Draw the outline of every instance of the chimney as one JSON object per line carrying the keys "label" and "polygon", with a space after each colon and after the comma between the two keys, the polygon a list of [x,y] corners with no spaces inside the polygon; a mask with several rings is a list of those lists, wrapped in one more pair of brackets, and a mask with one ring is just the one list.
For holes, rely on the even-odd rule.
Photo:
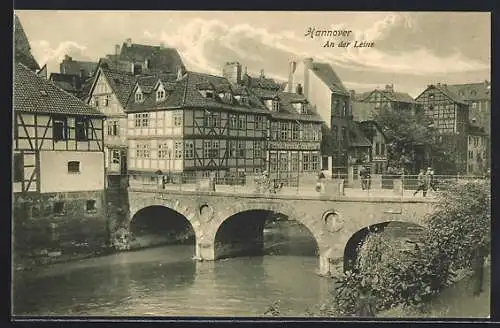
{"label": "chimney", "polygon": [[436,85],[438,87],[442,86],[440,85],[442,84],[438,82]]}
{"label": "chimney", "polygon": [[[292,61],[289,62],[289,74],[288,78],[287,91],[289,92],[293,92],[293,75],[296,69],[296,62],[292,60]],[[298,85],[297,88],[298,90]],[[302,91],[302,86],[301,89]]]}
{"label": "chimney", "polygon": [[114,54],[117,55],[120,53],[121,46],[118,44],[117,43],[114,47]]}
{"label": "chimney", "polygon": [[260,72],[260,78],[265,78],[264,69],[261,69]]}
{"label": "chimney", "polygon": [[301,84],[299,84],[301,83],[297,84],[296,88],[296,92],[298,95],[302,95],[303,93],[303,89]]}
{"label": "chimney", "polygon": [[72,61],[72,57],[68,56],[70,55],[65,54],[64,59],[64,61]]}
{"label": "chimney", "polygon": [[131,47],[132,43],[132,39],[131,38],[127,38],[126,41],[126,45],[127,47]]}
{"label": "chimney", "polygon": [[309,98],[309,70],[313,68],[313,58],[307,58],[303,60],[304,66],[304,75],[303,79],[304,83],[303,90],[304,96],[307,98]]}
{"label": "chimney", "polygon": [[385,86],[385,91],[393,93],[391,92],[394,92],[394,89],[393,84],[388,84],[386,85]]}
{"label": "chimney", "polygon": [[[242,78],[242,68],[240,63],[238,62],[226,62],[226,63],[223,68],[223,76],[229,81],[234,84],[238,84],[241,82]],[[245,74],[246,72],[246,66],[245,68]]]}
{"label": "chimney", "polygon": [[354,101],[355,99],[356,94],[355,90],[350,90],[350,95],[351,101]]}

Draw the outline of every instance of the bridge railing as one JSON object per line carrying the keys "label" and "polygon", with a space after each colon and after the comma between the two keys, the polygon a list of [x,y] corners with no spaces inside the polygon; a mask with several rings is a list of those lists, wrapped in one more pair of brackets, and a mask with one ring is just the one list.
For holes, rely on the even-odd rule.
{"label": "bridge railing", "polygon": [[[198,177],[188,173],[181,173],[174,175],[162,176],[151,174],[131,174],[128,178],[128,187],[136,189],[158,190],[205,191],[247,194],[277,194],[317,196],[327,194],[345,196],[357,196],[364,197],[368,196],[393,197],[413,197],[419,186],[419,180],[417,175],[373,175],[366,181],[360,177],[356,177],[345,175],[337,175],[330,177],[321,178],[315,173],[305,175],[281,177],[266,177],[261,174],[251,174],[238,176],[212,177]],[[426,185],[427,195],[434,195],[447,187],[451,183],[462,181],[484,179],[484,177],[476,176],[468,176],[434,175],[433,182]],[[419,190],[421,197],[423,192]]]}

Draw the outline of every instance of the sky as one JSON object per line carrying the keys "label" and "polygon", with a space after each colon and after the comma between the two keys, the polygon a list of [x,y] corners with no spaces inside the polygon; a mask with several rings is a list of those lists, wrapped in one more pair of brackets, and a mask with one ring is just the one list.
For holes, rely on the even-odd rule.
{"label": "sky", "polygon": [[[489,13],[471,12],[325,12],[201,11],[45,11],[16,11],[30,42],[33,54],[42,67],[46,63],[50,72],[58,72],[60,62],[66,53],[76,60],[88,60],[97,61],[99,57],[114,53],[114,44],[121,44],[129,37],[133,43],[171,46],[178,50],[188,70],[221,75],[223,65],[229,61],[239,61],[252,74],[260,74],[262,69],[267,76],[287,81],[289,61],[312,57],[316,61],[330,63],[347,88],[362,92],[369,91],[393,83],[395,91],[406,92],[416,98],[430,83],[470,83],[490,80],[491,56],[491,18]],[[310,27],[316,30],[339,30],[352,31],[348,37],[311,37],[305,35]],[[353,48],[354,41],[375,42],[373,47]],[[338,41],[352,41],[348,48],[338,47]],[[326,40],[335,42],[337,47],[324,47]]]}

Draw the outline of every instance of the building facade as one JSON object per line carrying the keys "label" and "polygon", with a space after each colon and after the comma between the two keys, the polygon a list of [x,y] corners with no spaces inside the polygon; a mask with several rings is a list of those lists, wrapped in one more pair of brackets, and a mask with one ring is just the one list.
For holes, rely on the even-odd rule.
{"label": "building facade", "polygon": [[441,144],[453,161],[453,167],[435,167],[435,170],[443,174],[465,174],[467,171],[468,127],[469,121],[469,104],[461,99],[445,84],[438,84],[434,85],[430,85],[415,99],[422,107],[422,111],[427,118],[431,121],[438,134],[438,138],[437,142]]}
{"label": "building facade", "polygon": [[388,160],[387,155],[387,141],[381,127],[374,121],[364,121],[359,123],[361,129],[368,140],[370,141],[371,145],[369,153],[369,161],[371,168],[371,173],[375,175],[383,174],[386,172]]}
{"label": "building facade", "polygon": [[467,162],[467,174],[469,175],[482,176],[486,171],[489,167],[488,152],[490,143],[488,135],[481,126],[469,124],[468,131],[468,139]]}
{"label": "building facade", "polygon": [[127,154],[128,150],[127,135],[127,115],[124,110],[131,92],[137,78],[131,74],[99,68],[95,76],[94,82],[91,87],[88,96],[88,103],[106,116],[104,124],[104,140],[105,166],[107,178],[107,184],[118,185],[116,184],[124,185],[127,179]]}
{"label": "building facade", "polygon": [[[72,222],[80,222],[91,219],[98,223],[103,234],[106,230],[104,186],[103,115],[78,99],[66,93],[49,81],[38,76],[24,65],[17,63],[14,70],[13,164],[14,222],[16,227],[25,227],[34,220],[41,223],[56,219],[55,226]],[[15,235],[29,245],[35,247],[34,240],[45,233],[38,230],[38,236]],[[107,236],[103,235],[100,242],[104,242]],[[52,241],[45,239],[46,245]]]}

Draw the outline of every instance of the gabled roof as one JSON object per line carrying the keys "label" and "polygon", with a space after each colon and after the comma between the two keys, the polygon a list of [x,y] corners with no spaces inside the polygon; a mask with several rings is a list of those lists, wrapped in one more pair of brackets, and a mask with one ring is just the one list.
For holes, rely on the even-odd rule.
{"label": "gabled roof", "polygon": [[40,77],[24,65],[16,64],[13,78],[14,82],[14,93],[13,106],[15,111],[33,112],[51,114],[79,115],[88,116],[105,117],[98,110],[86,104],[76,97],[66,92],[58,87],[50,81]]}
{"label": "gabled roof", "polygon": [[70,56],[66,56],[60,64],[60,71],[66,74],[70,74],[79,75],[81,71],[87,76],[91,76],[96,69],[99,63],[92,61],[87,61],[73,60]]}
{"label": "gabled roof", "polygon": [[360,126],[358,125],[359,123],[352,121],[348,121],[349,137],[350,135],[349,143],[349,147],[369,147],[372,145],[368,139],[365,136]]}
{"label": "gabled roof", "polygon": [[21,23],[17,15],[14,15],[14,53],[15,51],[14,59],[16,63],[21,63],[32,70],[39,70],[40,66],[33,56],[31,52],[31,48],[27,37],[25,33]]}
{"label": "gabled roof", "polygon": [[433,89],[435,89],[439,91],[449,98],[451,100],[456,103],[462,104],[463,105],[467,105],[468,103],[466,102],[453,91],[452,88],[448,88],[448,85],[437,84],[435,85],[430,85],[416,98],[417,100],[427,91]]}
{"label": "gabled roof", "polygon": [[143,62],[148,59],[150,63],[150,70],[153,71],[176,72],[179,67],[185,67],[178,52],[175,48],[167,48],[159,46],[142,45],[133,43],[128,46],[127,43],[123,43],[119,57],[120,60]]}
{"label": "gabled roof", "polygon": [[375,89],[375,90],[368,92],[366,92],[356,96],[356,100],[360,101],[364,101],[374,93],[379,93],[385,97],[390,101],[396,102],[407,103],[415,104],[417,102],[407,93],[399,92],[388,90],[381,90]]}
{"label": "gabled roof", "polygon": [[348,96],[349,92],[342,83],[342,82],[336,73],[330,65],[326,63],[314,62],[313,61],[311,70],[323,83],[329,87],[332,92],[344,94]]}
{"label": "gabled roof", "polygon": [[102,74],[105,78],[122,107],[125,108],[129,97],[135,85],[136,77],[129,73],[122,72],[111,70],[105,69],[101,67],[96,75],[94,79],[93,84],[89,93],[91,93],[94,88],[99,76]]}
{"label": "gabled roof", "polygon": [[277,91],[281,89],[281,84],[271,78],[267,78],[262,76],[257,77],[253,77],[248,74],[244,74],[242,78],[242,85],[244,85],[250,88],[257,88],[264,89],[273,90]]}
{"label": "gabled roof", "polygon": [[449,89],[459,97],[463,100],[475,101],[478,100],[491,99],[491,90],[490,83],[487,81],[479,83],[459,84],[447,85],[448,89]]}

